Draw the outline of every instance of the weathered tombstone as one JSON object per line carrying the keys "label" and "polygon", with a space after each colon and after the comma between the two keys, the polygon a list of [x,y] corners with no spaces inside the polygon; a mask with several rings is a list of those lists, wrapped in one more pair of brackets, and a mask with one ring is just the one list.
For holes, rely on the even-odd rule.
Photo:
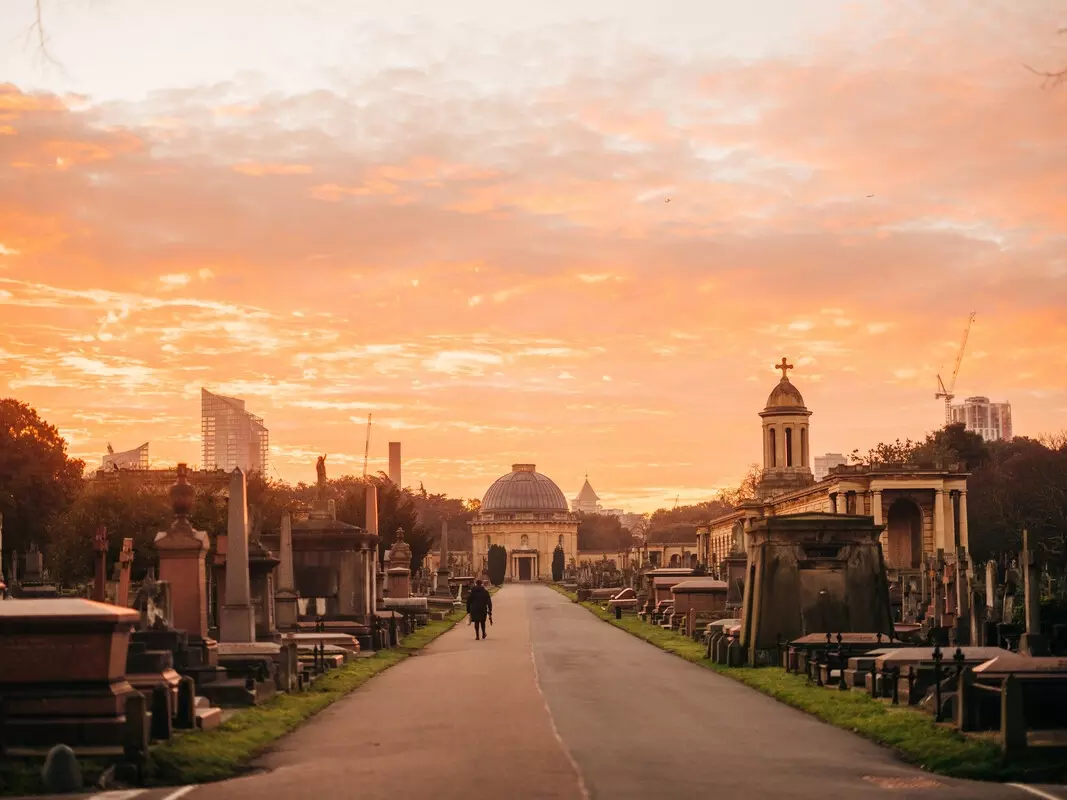
{"label": "weathered tombstone", "polygon": [[42,783],[47,794],[68,794],[82,791],[84,783],[80,766],[72,749],[65,745],[61,744],[53,747],[48,753],[41,772]]}
{"label": "weathered tombstone", "polygon": [[132,538],[124,538],[119,557],[119,574],[116,592],[116,605],[127,607],[129,603],[130,572],[134,554],[133,551],[133,542]]}
{"label": "weathered tombstone", "polygon": [[1027,749],[1027,735],[1023,704],[1022,689],[1017,678],[1013,675],[1009,674],[1002,684],[1001,693],[1001,736],[1003,752],[1006,760],[1016,759]]}
{"label": "weathered tombstone", "polygon": [[1025,622],[1025,633],[1020,637],[1019,652],[1034,656],[1048,656],[1047,643],[1041,633],[1040,620],[1040,585],[1036,554],[1030,549],[1028,531],[1023,529],[1023,551]]}
{"label": "weathered tombstone", "polygon": [[962,645],[968,645],[972,643],[972,610],[970,606],[971,594],[970,568],[966,548],[961,546],[957,551],[957,556],[955,567],[956,613],[955,625],[957,642]]}
{"label": "weathered tombstone", "polygon": [[248,519],[245,475],[238,466],[230,475],[225,588],[226,594],[220,620],[219,633],[220,642],[231,643],[250,643],[255,641],[255,620],[251,597],[249,561]]}
{"label": "weathered tombstone", "polygon": [[175,728],[182,729],[194,729],[196,722],[195,708],[196,704],[196,690],[194,678],[186,676],[181,678],[178,688],[177,706],[174,721]]}
{"label": "weathered tombstone", "polygon": [[106,602],[107,592],[107,563],[108,541],[106,528],[102,526],[97,529],[94,538],[94,579],[92,599],[97,602]]}
{"label": "weathered tombstone", "polygon": [[398,528],[390,553],[388,575],[388,592],[390,600],[410,597],[410,576],[411,550],[409,545],[404,540],[404,532],[402,528]]}

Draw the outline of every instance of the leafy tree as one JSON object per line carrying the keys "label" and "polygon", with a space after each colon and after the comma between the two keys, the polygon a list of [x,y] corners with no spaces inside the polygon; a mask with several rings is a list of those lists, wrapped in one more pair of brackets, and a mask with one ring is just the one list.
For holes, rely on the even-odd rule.
{"label": "leafy tree", "polygon": [[565,555],[562,547],[557,545],[553,552],[552,567],[552,577],[554,582],[558,582],[562,581],[565,564]]}
{"label": "leafy tree", "polygon": [[633,545],[633,537],[629,530],[623,527],[619,519],[613,515],[580,513],[578,529],[578,549],[583,550],[624,550]]}
{"label": "leafy tree", "polygon": [[498,586],[502,585],[505,579],[507,560],[507,550],[501,545],[494,544],[489,547],[487,558],[488,564],[487,564],[489,579],[494,586]]}
{"label": "leafy tree", "polygon": [[42,420],[33,408],[10,398],[2,398],[0,402],[0,512],[3,516],[4,547],[25,553],[32,541],[45,549],[49,524],[56,515],[64,512],[82,489],[84,462],[68,457],[66,443],[55,427]]}
{"label": "leafy tree", "polygon": [[756,498],[758,486],[763,476],[763,470],[758,464],[754,463],[749,465],[738,486],[733,489],[720,491],[714,500],[697,505],[708,507],[709,517],[712,517],[727,513],[744,501]]}
{"label": "leafy tree", "polygon": [[908,439],[903,441],[898,438],[893,443],[880,443],[863,455],[858,449],[853,450],[849,457],[851,463],[868,467],[877,465],[910,463],[913,459],[915,450],[917,446],[912,440]]}
{"label": "leafy tree", "polygon": [[432,544],[430,532],[419,521],[414,499],[410,490],[398,487],[385,476],[380,474],[365,477],[345,476],[328,481],[328,491],[336,500],[337,516],[339,520],[362,527],[366,526],[366,487],[372,483],[377,486],[379,534],[382,540],[381,556],[394,543],[397,529],[403,529],[405,540],[412,549],[411,570],[419,569]]}

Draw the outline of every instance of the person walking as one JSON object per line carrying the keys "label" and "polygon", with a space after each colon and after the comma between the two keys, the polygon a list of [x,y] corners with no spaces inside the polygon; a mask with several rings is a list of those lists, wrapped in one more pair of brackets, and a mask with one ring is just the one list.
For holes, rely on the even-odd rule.
{"label": "person walking", "polygon": [[492,600],[490,594],[479,579],[471,589],[467,599],[467,611],[475,628],[476,640],[486,638],[486,618],[492,623]]}

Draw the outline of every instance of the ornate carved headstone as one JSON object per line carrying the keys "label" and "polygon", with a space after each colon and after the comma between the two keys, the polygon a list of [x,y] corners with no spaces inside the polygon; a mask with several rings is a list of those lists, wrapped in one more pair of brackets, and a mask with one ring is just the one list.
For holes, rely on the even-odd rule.
{"label": "ornate carved headstone", "polygon": [[106,589],[107,571],[106,566],[108,547],[107,529],[101,525],[97,530],[94,536],[94,566],[95,570],[94,577],[93,594],[92,599],[97,602],[106,602]]}

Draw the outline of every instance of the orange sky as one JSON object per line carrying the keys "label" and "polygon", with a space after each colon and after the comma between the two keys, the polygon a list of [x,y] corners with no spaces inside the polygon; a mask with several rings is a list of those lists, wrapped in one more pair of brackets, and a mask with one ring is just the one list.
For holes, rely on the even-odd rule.
{"label": "orange sky", "polygon": [[[791,375],[812,410],[812,453],[848,452],[886,439],[921,436],[941,422],[934,375],[951,367],[968,311],[978,311],[956,393],[1011,401],[1017,435],[1067,428],[1067,86],[1048,88],[1021,64],[1049,68],[1067,60],[1054,2],[903,2],[890,19],[874,14],[874,4],[819,1],[819,26],[767,32],[738,17],[739,44],[731,51],[724,4],[696,5],[720,34],[706,46],[670,47],[680,30],[643,32],[623,2],[618,29],[557,14],[468,35],[427,19],[406,29],[396,20],[372,50],[315,48],[260,66],[253,56],[186,42],[189,70],[152,52],[170,22],[146,15],[92,34],[95,51],[119,60],[124,42],[137,41],[139,63],[108,71],[96,64],[57,5],[48,49],[61,66],[44,64],[30,48],[0,60],[0,133],[0,392],[30,403],[61,428],[74,454],[96,464],[109,441],[120,451],[149,441],[155,464],[199,461],[199,388],[242,397],[271,429],[273,474],[312,481],[315,455],[328,451],[333,472],[361,470],[366,414],[374,412],[370,468],[384,470],[387,440],[404,442],[406,483],[476,497],[514,461],[533,461],[572,497],[586,472],[606,505],[641,510],[706,498],[760,457],[759,412],[777,376],[771,365],[785,354],[797,367]],[[175,26],[204,24],[194,2]]]}

